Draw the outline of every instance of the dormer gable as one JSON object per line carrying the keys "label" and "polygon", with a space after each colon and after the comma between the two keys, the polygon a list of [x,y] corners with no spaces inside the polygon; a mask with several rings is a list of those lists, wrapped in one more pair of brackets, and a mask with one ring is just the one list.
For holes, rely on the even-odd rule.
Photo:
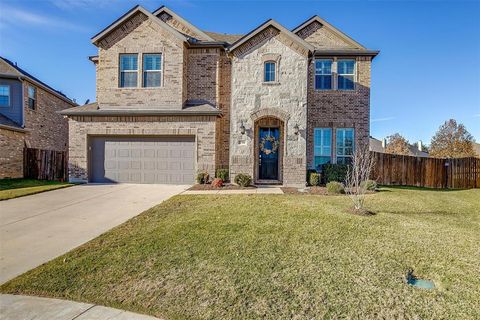
{"label": "dormer gable", "polygon": [[157,24],[181,41],[188,41],[187,37],[166,23],[159,19],[144,8],[138,5],[137,5],[123,15],[107,27],[94,36],[91,40],[94,45],[103,49],[107,49],[109,48],[122,39],[139,26],[146,20],[150,20]]}
{"label": "dormer gable", "polygon": [[349,49],[366,50],[366,48],[333,26],[323,19],[316,15],[315,15],[292,30],[292,32],[315,47],[315,49]]}
{"label": "dormer gable", "polygon": [[269,19],[264,23],[233,43],[228,50],[237,56],[247,52],[259,42],[277,35],[281,35],[283,40],[291,47],[305,55],[307,55],[314,50],[313,46],[296,35],[284,27],[273,19]]}
{"label": "dormer gable", "polygon": [[216,41],[204,32],[165,6],[161,6],[161,7],[154,11],[153,15],[157,17],[161,20],[181,33],[187,36],[198,40],[205,41]]}

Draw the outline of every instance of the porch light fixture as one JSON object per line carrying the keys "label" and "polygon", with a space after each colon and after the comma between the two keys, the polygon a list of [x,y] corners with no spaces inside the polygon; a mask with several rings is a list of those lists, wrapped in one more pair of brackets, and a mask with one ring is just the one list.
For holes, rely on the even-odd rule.
{"label": "porch light fixture", "polygon": [[243,123],[243,121],[241,121],[240,129],[240,133],[243,135],[244,135],[246,131],[245,127]]}
{"label": "porch light fixture", "polygon": [[299,134],[299,128],[298,124],[296,124],[293,129],[294,129],[294,134],[297,135]]}

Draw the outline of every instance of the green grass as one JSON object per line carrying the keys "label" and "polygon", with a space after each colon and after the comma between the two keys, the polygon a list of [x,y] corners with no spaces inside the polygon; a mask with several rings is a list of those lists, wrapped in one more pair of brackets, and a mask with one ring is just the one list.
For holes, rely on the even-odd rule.
{"label": "green grass", "polygon": [[0,201],[43,192],[61,188],[73,185],[71,184],[62,182],[54,181],[49,181],[29,179],[0,179]]}
{"label": "green grass", "polygon": [[[100,304],[158,316],[167,319],[472,319],[480,319],[480,190],[440,191],[393,188],[383,188],[381,192],[368,196],[368,209],[378,214],[366,217],[345,213],[350,206],[348,198],[343,196],[242,195],[222,196],[177,196],[84,245],[5,284],[0,288],[1,292],[55,297]],[[405,285],[406,272],[410,267],[417,275],[435,282],[437,289],[430,291]]]}

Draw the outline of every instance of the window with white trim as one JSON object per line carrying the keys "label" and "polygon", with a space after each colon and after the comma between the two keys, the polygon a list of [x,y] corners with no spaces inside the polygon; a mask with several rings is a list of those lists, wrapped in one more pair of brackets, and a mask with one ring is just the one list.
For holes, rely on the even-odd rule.
{"label": "window with white trim", "polygon": [[275,82],[276,80],[276,62],[272,61],[266,61],[264,64],[264,82]]}
{"label": "window with white trim", "polygon": [[331,149],[332,143],[332,128],[314,128],[314,165],[315,169],[319,170],[321,165],[331,163],[332,155]]}
{"label": "window with white trim", "polygon": [[350,163],[353,155],[354,149],[354,128],[336,128],[336,155],[337,163],[342,164],[346,164]]}
{"label": "window with white trim", "polygon": [[36,88],[32,86],[28,86],[28,107],[33,110],[37,109],[36,108]]}
{"label": "window with white trim", "polygon": [[162,71],[162,54],[143,54],[143,87],[161,87]]}
{"label": "window with white trim", "polygon": [[354,90],[355,86],[355,60],[351,59],[343,59],[337,61],[337,71],[338,77],[337,86],[339,90]]}
{"label": "window with white trim", "polygon": [[315,62],[315,90],[332,90],[332,67],[333,61],[329,59],[316,59]]}
{"label": "window with white trim", "polygon": [[10,106],[10,85],[0,85],[0,106],[2,106],[6,107]]}
{"label": "window with white trim", "polygon": [[119,87],[137,87],[138,67],[138,54],[120,54],[120,76]]}

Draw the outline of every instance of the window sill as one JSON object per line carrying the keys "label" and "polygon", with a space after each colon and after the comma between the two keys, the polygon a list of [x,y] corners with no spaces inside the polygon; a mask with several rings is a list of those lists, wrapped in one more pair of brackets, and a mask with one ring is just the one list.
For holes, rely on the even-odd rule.
{"label": "window sill", "polygon": [[161,86],[157,87],[117,87],[118,89],[125,90],[150,90],[161,89],[165,88],[164,86]]}
{"label": "window sill", "polygon": [[272,86],[279,85],[282,83],[276,81],[273,81],[269,82],[262,82],[262,85]]}

